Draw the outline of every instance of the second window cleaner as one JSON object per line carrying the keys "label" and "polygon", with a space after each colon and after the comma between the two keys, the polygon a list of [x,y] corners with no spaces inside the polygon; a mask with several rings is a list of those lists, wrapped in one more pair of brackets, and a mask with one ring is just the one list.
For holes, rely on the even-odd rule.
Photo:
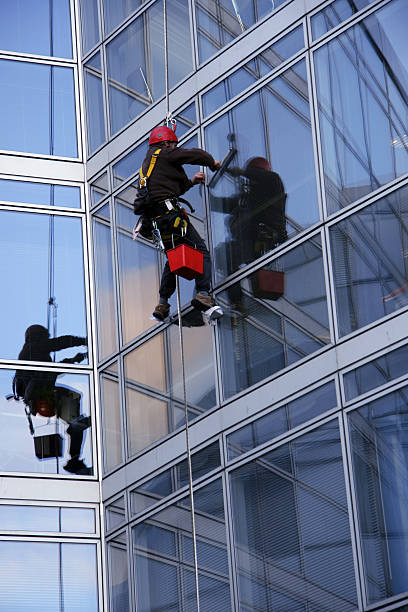
{"label": "second window cleaner", "polygon": [[[139,187],[134,204],[134,213],[141,216],[136,227],[137,234],[154,241],[166,252],[178,245],[185,244],[203,252],[203,273],[195,281],[195,295],[191,303],[197,309],[203,312],[212,310],[212,317],[221,316],[222,312],[211,295],[211,259],[206,245],[192,224],[180,202],[192,207],[180,197],[193,186],[205,182],[205,174],[198,171],[190,181],[182,165],[189,164],[209,167],[213,171],[220,169],[220,162],[203,149],[185,149],[177,147],[178,139],[173,129],[160,125],[152,130],[149,140],[149,148],[140,170]],[[170,309],[169,300],[176,288],[175,274],[170,270],[169,261],[165,263],[159,289],[159,302],[154,309],[153,316],[161,321],[168,317]]]}

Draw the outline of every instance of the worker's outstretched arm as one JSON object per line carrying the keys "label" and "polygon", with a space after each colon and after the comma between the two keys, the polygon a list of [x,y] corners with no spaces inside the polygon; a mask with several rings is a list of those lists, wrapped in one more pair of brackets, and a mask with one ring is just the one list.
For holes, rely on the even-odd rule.
{"label": "worker's outstretched arm", "polygon": [[191,149],[175,148],[171,153],[170,157],[172,162],[178,164],[185,164],[200,165],[208,167],[215,172],[219,167],[219,161],[214,159],[209,153],[202,149],[197,148]]}

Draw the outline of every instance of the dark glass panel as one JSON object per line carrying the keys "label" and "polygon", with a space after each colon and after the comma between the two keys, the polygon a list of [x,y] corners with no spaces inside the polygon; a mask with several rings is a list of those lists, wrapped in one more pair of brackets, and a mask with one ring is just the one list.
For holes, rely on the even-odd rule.
{"label": "dark glass panel", "polygon": [[123,532],[108,543],[108,557],[109,579],[110,608],[111,612],[129,612],[129,594],[128,571],[127,549],[126,532]]}
{"label": "dark glass panel", "polygon": [[[54,371],[50,372],[37,370],[0,370],[0,432],[0,471],[52,474],[63,474],[92,475],[92,447],[89,390],[89,376],[82,374],[67,374]],[[20,400],[12,398],[13,387]]]}
{"label": "dark glass panel", "polygon": [[[187,497],[133,528],[134,561],[136,580],[136,594],[139,605],[144,612],[152,612],[158,608],[180,612],[192,612],[196,609],[192,550],[190,505]],[[224,514],[219,509],[223,504],[222,480],[217,480],[195,492],[197,548],[199,576],[200,603],[203,610],[214,610],[214,612],[226,612],[231,610],[229,575]],[[161,584],[162,588],[158,590],[156,584]],[[184,597],[180,598],[183,590]]]}
{"label": "dark glass panel", "polygon": [[370,4],[374,0],[336,0],[330,4],[316,14],[311,17],[312,34],[314,39],[315,39],[325,34],[338,25],[355,14],[356,13]]}
{"label": "dark glass panel", "polygon": [[103,97],[102,70],[100,60],[100,53],[98,52],[95,56],[84,65],[84,77],[86,97],[88,138],[88,154],[92,153],[105,142],[106,138]]}
{"label": "dark glass panel", "polygon": [[408,98],[408,75],[406,64],[408,42],[403,24],[408,21],[408,4],[403,0],[395,0],[317,50],[314,55],[318,95],[320,128],[322,141],[327,207],[330,214],[348,205],[406,172],[408,159],[408,122],[407,118]]}
{"label": "dark glass panel", "polygon": [[407,279],[408,275],[406,254],[408,246],[407,222],[408,216],[408,187],[404,187],[378,200],[330,228],[330,232],[339,332],[341,336],[345,335],[395,311],[408,304]]}
{"label": "dark glass panel", "polygon": [[408,528],[406,510],[408,501],[407,444],[408,391],[405,387],[370,403],[349,414],[350,429],[354,475],[364,567],[364,576],[368,603],[372,603],[408,590]]}
{"label": "dark glass panel", "polygon": [[139,145],[116,163],[112,166],[113,176],[113,186],[114,188],[120,185],[128,178],[139,171],[147,151],[148,146],[147,141]]}
{"label": "dark glass panel", "polygon": [[337,401],[334,383],[330,382],[279,408],[244,426],[227,436],[227,446],[228,456],[230,460],[271,440],[297,426],[306,422],[327,411],[336,407]]}
{"label": "dark glass panel", "polygon": [[0,64],[0,87],[7,95],[2,96],[0,102],[0,149],[75,158],[78,157],[73,68],[1,59]]}
{"label": "dark glass panel", "polygon": [[105,172],[92,182],[90,186],[91,205],[95,205],[109,193],[109,187],[108,176],[107,172]]}
{"label": "dark glass panel", "polygon": [[0,4],[0,46],[2,50],[30,54],[72,58],[72,46],[70,12],[70,4],[69,0],[19,0],[3,0]]}
{"label": "dark glass panel", "polygon": [[329,609],[334,610],[354,610],[357,606],[349,521],[345,504],[345,490],[339,430],[336,420],[233,471],[231,475],[231,486],[235,555],[238,578],[240,606],[244,609],[281,610]]}
{"label": "dark glass panel", "polygon": [[408,346],[405,345],[398,348],[347,373],[343,377],[346,400],[350,400],[388,382],[406,374],[408,370]]}
{"label": "dark glass panel", "polygon": [[295,66],[238,105],[206,128],[206,148],[218,159],[225,159],[229,140],[230,154],[221,173],[210,184],[210,201],[216,274],[220,280],[237,269],[283,243],[289,237],[301,231],[318,220],[318,210],[306,73],[304,61]]}
{"label": "dark glass panel", "polygon": [[113,502],[109,504],[105,507],[106,528],[108,532],[117,528],[122,524],[126,522],[126,514],[125,497],[121,496]]}
{"label": "dark glass panel", "polygon": [[[217,296],[225,314],[219,321],[223,375],[224,395],[228,397],[279,371],[295,361],[312,353],[330,342],[325,285],[320,236],[317,236],[236,283]],[[306,286],[303,278],[311,279]]]}

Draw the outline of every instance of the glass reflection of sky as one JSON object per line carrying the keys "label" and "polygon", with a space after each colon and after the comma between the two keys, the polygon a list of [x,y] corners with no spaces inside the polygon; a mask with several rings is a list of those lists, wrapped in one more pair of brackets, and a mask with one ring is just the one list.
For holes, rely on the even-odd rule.
{"label": "glass reflection of sky", "polygon": [[80,208],[81,204],[80,197],[80,188],[75,186],[62,185],[16,180],[4,179],[0,179],[0,201],[9,202],[34,204],[38,205],[49,206]]}
{"label": "glass reflection of sky", "polygon": [[[0,214],[1,226],[3,235],[0,244],[0,272],[2,280],[2,316],[0,320],[0,358],[17,359],[24,342],[25,329],[32,324],[47,325],[47,314],[49,294],[48,282],[50,247],[49,235],[50,225],[50,215],[8,211],[2,210]],[[54,294],[57,305],[57,336],[68,335],[86,336],[82,238],[80,219],[56,216],[54,228],[54,267],[55,281]],[[76,347],[58,352],[56,360],[75,355],[79,350]]]}

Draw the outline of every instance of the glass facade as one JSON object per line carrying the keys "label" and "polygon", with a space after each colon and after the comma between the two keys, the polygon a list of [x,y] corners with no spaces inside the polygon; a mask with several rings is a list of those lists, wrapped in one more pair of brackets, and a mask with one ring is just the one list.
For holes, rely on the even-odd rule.
{"label": "glass facade", "polygon": [[[0,156],[0,271],[3,283],[0,331],[0,610],[63,612],[225,612],[366,612],[408,610],[407,413],[408,238],[406,228],[408,200],[408,5],[405,0],[48,0],[3,0],[0,7]],[[194,284],[182,278],[180,328],[175,295],[170,298],[170,317],[161,323],[151,318],[167,258],[145,237],[133,234],[136,182],[151,130],[165,120],[167,92],[181,148],[203,148],[223,163],[220,173],[205,172],[205,181],[185,195],[195,210],[188,216],[211,254],[212,290],[225,315],[210,326],[191,305]],[[181,369],[180,329],[185,362],[184,380]],[[185,165],[189,178],[202,168]]]}

